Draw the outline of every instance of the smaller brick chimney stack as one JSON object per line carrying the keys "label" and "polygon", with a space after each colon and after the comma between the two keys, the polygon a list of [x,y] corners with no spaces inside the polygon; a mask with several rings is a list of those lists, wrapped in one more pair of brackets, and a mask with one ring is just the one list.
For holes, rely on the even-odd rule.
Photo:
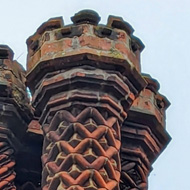
{"label": "smaller brick chimney stack", "polygon": [[15,171],[15,156],[19,151],[22,145],[22,137],[26,134],[27,126],[29,122],[32,115],[29,104],[29,102],[26,91],[25,80],[25,72],[20,64],[13,60],[14,53],[8,46],[4,45],[0,45],[0,189],[3,190],[11,189],[12,190],[16,190],[15,183],[14,184],[16,174]]}
{"label": "smaller brick chimney stack", "polygon": [[170,104],[168,100],[162,95],[158,92],[159,88],[159,83],[148,75],[142,75],[148,84],[146,88],[142,91],[137,99],[133,103],[128,113],[128,117],[123,124],[121,131],[122,138],[121,153],[121,162],[122,166],[121,179],[121,189],[130,189],[135,188],[144,190],[148,190],[148,176],[152,169],[151,165],[152,165],[159,155],[166,147],[169,142],[170,142],[171,138],[165,129],[165,112]]}

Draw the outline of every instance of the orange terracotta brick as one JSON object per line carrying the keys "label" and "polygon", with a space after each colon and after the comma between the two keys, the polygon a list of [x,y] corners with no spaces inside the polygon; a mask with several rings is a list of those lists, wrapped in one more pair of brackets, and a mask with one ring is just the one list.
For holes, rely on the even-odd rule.
{"label": "orange terracotta brick", "polygon": [[63,41],[59,41],[55,42],[45,43],[44,44],[41,48],[41,55],[42,57],[47,54],[49,54],[53,55],[55,53],[63,50]]}
{"label": "orange terracotta brick", "polygon": [[111,40],[106,39],[102,39],[94,36],[83,35],[80,37],[79,38],[80,45],[83,46],[81,47],[85,46],[96,49],[101,50],[108,51],[112,48],[112,44]]}

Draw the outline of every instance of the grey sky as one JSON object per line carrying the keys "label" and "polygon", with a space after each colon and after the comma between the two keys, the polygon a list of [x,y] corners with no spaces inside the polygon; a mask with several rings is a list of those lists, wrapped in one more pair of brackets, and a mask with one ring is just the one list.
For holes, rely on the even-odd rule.
{"label": "grey sky", "polygon": [[25,42],[28,37],[33,34],[42,23],[52,17],[63,16],[65,24],[70,24],[70,17],[80,10],[88,8],[96,10],[100,14],[102,23],[106,23],[109,14],[121,16],[135,28],[135,35],[139,37],[144,43],[146,47],[142,54],[142,72],[149,73],[160,82],[161,86],[160,92],[167,96],[172,104],[167,112],[167,129],[173,139],[171,143],[158,159],[153,166],[154,168],[149,178],[149,190],[176,190],[180,189],[189,190],[190,188],[189,178],[190,164],[190,110],[189,96],[190,92],[189,84],[190,68],[189,58],[190,54],[190,0],[119,0],[115,1],[111,0],[48,0],[10,0],[8,1],[0,0],[0,43],[7,44],[14,50],[16,59],[25,66],[26,60],[26,47]]}

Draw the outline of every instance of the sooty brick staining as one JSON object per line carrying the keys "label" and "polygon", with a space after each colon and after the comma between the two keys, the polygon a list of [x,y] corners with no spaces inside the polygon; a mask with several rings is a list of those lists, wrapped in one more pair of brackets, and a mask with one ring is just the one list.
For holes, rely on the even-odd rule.
{"label": "sooty brick staining", "polygon": [[[126,22],[120,17],[110,16],[106,25],[99,24],[100,18],[96,12],[89,10],[83,10],[71,17],[73,24],[65,26],[62,17],[52,18],[42,24],[33,35],[27,39],[28,54],[27,59],[27,71],[24,70],[20,64],[13,60],[13,52],[8,46],[0,45],[0,148],[0,190],[90,190],[148,190],[148,176],[152,169],[151,165],[165,148],[171,139],[165,128],[165,111],[170,103],[164,96],[159,93],[159,83],[149,75],[141,73],[140,56],[144,46],[140,39],[133,35],[134,30],[130,24]],[[32,100],[27,93],[26,87],[30,89]]]}

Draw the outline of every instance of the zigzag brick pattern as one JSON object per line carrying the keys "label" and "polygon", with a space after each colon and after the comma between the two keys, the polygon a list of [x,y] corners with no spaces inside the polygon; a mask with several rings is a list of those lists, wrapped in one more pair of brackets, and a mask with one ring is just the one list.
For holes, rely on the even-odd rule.
{"label": "zigzag brick pattern", "polygon": [[8,134],[10,137],[11,133],[10,130],[9,130],[4,127],[0,126],[0,189],[7,190],[15,190],[16,188],[14,184],[15,175],[14,168],[15,164],[14,155],[14,150],[10,144]]}
{"label": "zigzag brick pattern", "polygon": [[[120,140],[118,135],[119,125],[116,118],[112,117],[107,120],[104,119],[97,109],[93,108],[85,108],[80,114],[75,117],[69,112],[65,111],[61,111],[56,114],[51,123],[44,143],[51,142],[47,147],[43,159],[45,163],[44,176],[48,176],[49,185],[49,189],[53,188],[57,188],[60,186],[66,189],[70,189],[74,188],[81,189],[97,189],[101,188],[106,189],[117,189],[120,176],[120,163],[119,156]],[[57,127],[57,131],[52,131],[51,128],[54,128]],[[117,132],[112,128],[115,124]],[[62,121],[58,123],[60,116]]]}

